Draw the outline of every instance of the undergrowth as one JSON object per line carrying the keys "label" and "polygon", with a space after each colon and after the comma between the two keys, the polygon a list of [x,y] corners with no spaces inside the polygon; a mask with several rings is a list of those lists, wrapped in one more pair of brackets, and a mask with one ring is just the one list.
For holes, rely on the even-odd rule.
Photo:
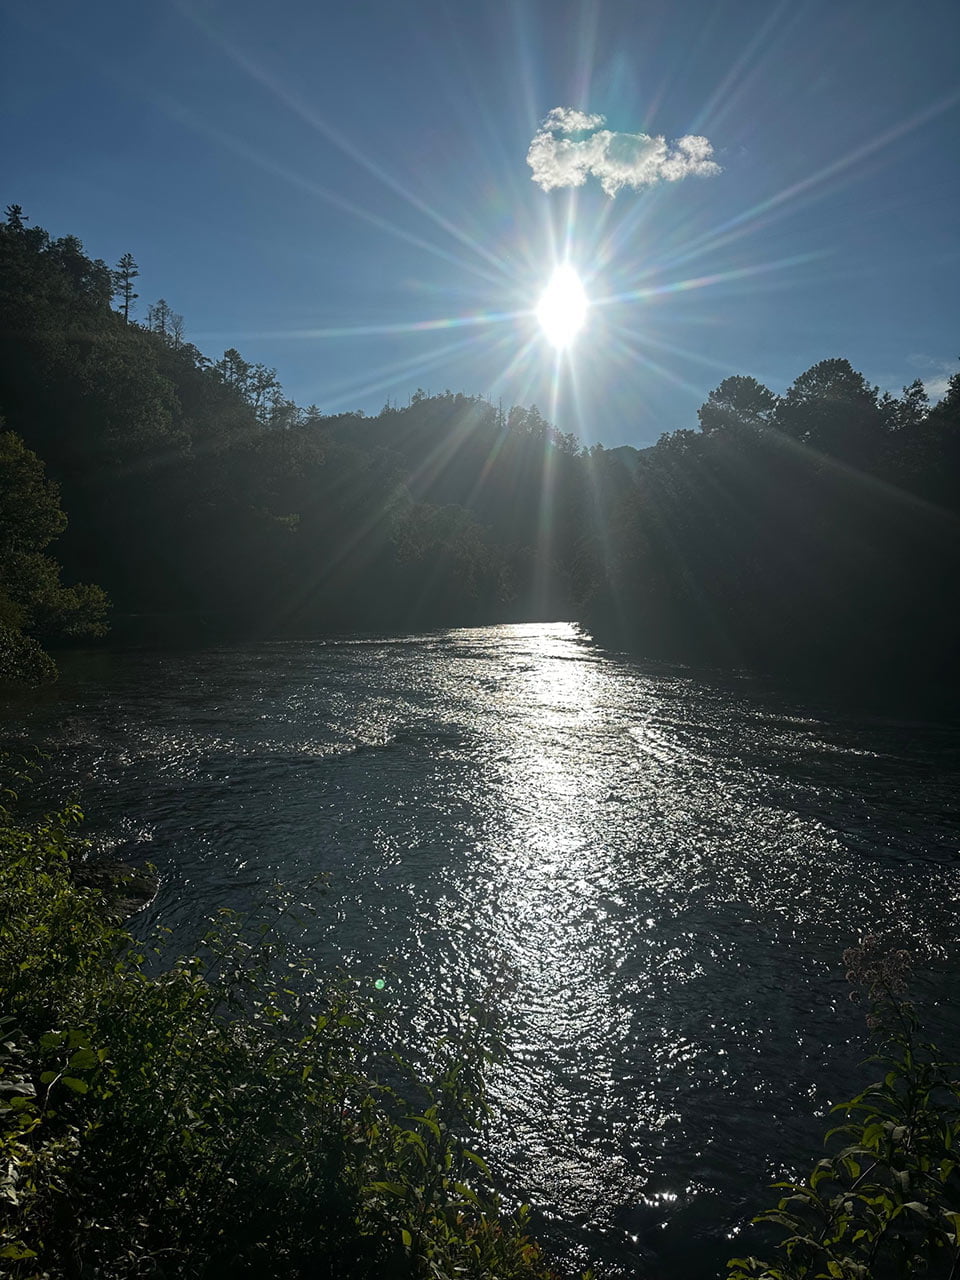
{"label": "undergrowth", "polygon": [[467,1043],[448,1045],[433,1077],[413,1082],[404,1095],[373,1081],[365,1068],[374,1031],[371,1013],[348,987],[324,981],[308,963],[271,964],[230,913],[222,913],[200,956],[183,958],[158,974],[147,973],[144,949],[110,919],[100,892],[80,886],[71,871],[83,854],[78,810],[70,808],[32,824],[0,809],[0,1257],[16,1278],[311,1277],[548,1280],[553,1274],[526,1229],[527,1210],[507,1215],[489,1189],[489,1170],[468,1145],[485,1111],[478,1067],[484,1028],[475,1018]]}
{"label": "undergrowth", "polygon": [[784,1193],[775,1208],[761,1215],[756,1222],[772,1224],[783,1233],[773,1261],[739,1257],[729,1262],[729,1280],[905,1280],[913,1276],[939,1280],[960,1280],[960,1081],[957,1068],[933,1045],[920,1041],[918,1019],[905,994],[911,960],[907,951],[885,948],[878,938],[871,936],[844,954],[854,998],[867,997],[868,1023],[878,1042],[873,1062],[879,1077],[855,1098],[832,1108],[843,1120],[825,1136],[829,1154],[818,1162],[806,1181],[774,1184]]}
{"label": "undergrowth", "polygon": [[[528,1229],[528,1210],[506,1213],[491,1190],[489,1170],[469,1145],[484,1123],[485,1019],[472,1015],[461,1038],[438,1047],[432,1074],[407,1072],[408,1087],[378,1083],[369,1063],[377,1056],[377,1019],[355,990],[318,972],[310,962],[282,960],[270,927],[256,937],[231,912],[221,912],[198,955],[178,959],[158,973],[141,945],[111,919],[111,903],[76,874],[85,852],[75,807],[29,823],[0,806],[0,1267],[17,1280],[153,1280],[257,1276],[261,1280],[557,1280]],[[905,996],[909,957],[869,938],[846,954],[850,980],[867,996],[879,1078],[854,1099],[835,1108],[843,1121],[827,1135],[828,1152],[804,1182],[779,1182],[780,1202],[758,1220],[783,1233],[772,1260],[740,1257],[729,1262],[729,1280],[960,1280],[960,1086],[954,1066],[920,1037],[916,1016]]]}

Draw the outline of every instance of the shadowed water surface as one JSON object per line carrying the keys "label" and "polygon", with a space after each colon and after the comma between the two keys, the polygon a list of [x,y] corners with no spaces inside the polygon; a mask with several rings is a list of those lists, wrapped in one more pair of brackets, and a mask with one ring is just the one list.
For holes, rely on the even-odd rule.
{"label": "shadowed water surface", "polygon": [[188,948],[218,906],[256,911],[274,880],[307,897],[318,872],[332,877],[320,918],[299,941],[363,980],[386,976],[385,998],[413,1043],[443,1028],[467,998],[494,998],[504,1019],[505,1057],[489,1074],[494,1110],[488,1151],[509,1192],[531,1199],[553,1244],[570,1265],[599,1261],[601,1274],[704,1277],[722,1274],[722,1259],[746,1247],[737,1235],[745,1219],[768,1203],[767,1181],[817,1158],[826,1107],[864,1084],[862,1017],[847,998],[840,952],[865,932],[891,930],[933,956],[921,989],[931,1033],[960,1048],[960,1024],[952,1003],[960,894],[960,737],[950,725],[855,719],[790,705],[749,685],[639,664],[602,651],[565,623],[461,630],[389,640],[267,644],[205,652],[68,657],[59,688],[29,710],[30,730],[56,739],[56,785],[79,792],[99,841],[121,857],[152,859],[164,881],[143,928],[160,921]]}

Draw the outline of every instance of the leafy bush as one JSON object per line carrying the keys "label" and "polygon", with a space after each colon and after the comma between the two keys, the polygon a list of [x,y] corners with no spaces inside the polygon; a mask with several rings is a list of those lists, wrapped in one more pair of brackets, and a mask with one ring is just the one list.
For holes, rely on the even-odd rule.
{"label": "leafy bush", "polygon": [[56,678],[56,668],[35,637],[47,638],[105,634],[108,603],[101,588],[90,585],[65,586],[60,580],[60,566],[44,551],[66,528],[66,517],[59,505],[59,486],[46,479],[43,463],[14,433],[4,430],[0,418],[0,682],[38,684]]}
{"label": "leafy bush", "polygon": [[49,683],[57,678],[57,668],[52,659],[33,638],[22,634],[18,629],[7,625],[0,621],[0,688],[5,683],[33,686]]}
{"label": "leafy bush", "polygon": [[83,854],[74,808],[29,826],[0,810],[0,1259],[19,1280],[46,1277],[409,1277],[544,1280],[552,1274],[525,1228],[527,1210],[502,1217],[483,1162],[465,1143],[484,1111],[476,1053],[484,1028],[473,1018],[467,1045],[450,1046],[433,1082],[415,1085],[416,1106],[368,1078],[362,1066],[373,1036],[372,1015],[348,989],[321,982],[310,964],[278,963],[269,929],[257,943],[230,913],[222,913],[200,956],[182,959],[156,977],[147,973],[143,949],[110,921],[100,891],[82,887],[73,873]]}
{"label": "leafy bush", "polygon": [[960,1088],[955,1069],[933,1045],[918,1042],[918,1024],[913,1009],[904,999],[910,963],[908,952],[885,950],[875,936],[845,953],[849,979],[868,996],[868,1023],[880,1041],[875,1061],[884,1075],[855,1098],[832,1109],[843,1114],[846,1122],[828,1132],[827,1142],[839,1149],[819,1162],[805,1183],[776,1183],[787,1195],[756,1221],[776,1224],[786,1232],[775,1263],[740,1257],[730,1262],[730,1280],[895,1280],[917,1275],[951,1280],[960,1275]]}

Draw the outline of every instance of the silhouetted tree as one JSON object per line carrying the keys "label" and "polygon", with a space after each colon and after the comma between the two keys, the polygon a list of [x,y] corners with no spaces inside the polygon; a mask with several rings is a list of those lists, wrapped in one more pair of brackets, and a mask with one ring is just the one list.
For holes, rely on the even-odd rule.
{"label": "silhouetted tree", "polygon": [[121,256],[113,273],[114,293],[119,294],[124,321],[129,323],[130,309],[139,296],[134,290],[133,285],[134,281],[139,275],[139,270],[132,254],[128,252]]}
{"label": "silhouetted tree", "polygon": [[19,234],[24,232],[25,228],[25,220],[22,207],[17,204],[9,204],[5,210],[6,222],[7,226],[11,231]]}
{"label": "silhouetted tree", "polygon": [[874,465],[882,444],[885,426],[878,402],[878,390],[868,385],[862,375],[854,371],[846,359],[823,360],[799,376],[778,403],[775,418],[776,427],[789,437],[823,454],[842,459],[856,465]]}
{"label": "silhouetted tree", "polygon": [[[159,336],[177,351],[184,346],[183,338],[184,332],[184,319],[183,315],[174,311],[162,297],[154,304],[147,308],[146,327]],[[200,352],[195,352],[198,357]]]}
{"label": "silhouetted tree", "polygon": [[[98,576],[112,595],[118,617],[142,613],[198,618],[223,632],[312,633],[318,630],[578,616],[598,635],[658,656],[836,678],[882,671],[896,684],[912,669],[955,681],[947,655],[960,647],[953,597],[960,570],[960,378],[932,408],[919,381],[897,396],[879,394],[844,359],[824,360],[801,375],[781,398],[750,376],[725,378],[699,411],[700,430],[673,430],[648,449],[583,449],[533,408],[495,406],[480,397],[418,390],[405,407],[387,404],[377,416],[300,409],[284,395],[275,371],[230,349],[214,364],[183,337],[183,321],[161,298],[139,326],[111,307],[119,281],[73,237],[53,240],[12,205],[0,230],[0,410],[60,482],[70,524],[58,545],[68,577]],[[37,604],[28,626],[66,629]],[[23,604],[7,591],[10,635]]]}
{"label": "silhouetted tree", "polygon": [[708,399],[698,412],[701,430],[706,434],[714,432],[729,432],[744,435],[758,435],[771,427],[778,404],[778,398],[768,388],[751,377],[736,376],[725,379],[715,390],[710,392]]}

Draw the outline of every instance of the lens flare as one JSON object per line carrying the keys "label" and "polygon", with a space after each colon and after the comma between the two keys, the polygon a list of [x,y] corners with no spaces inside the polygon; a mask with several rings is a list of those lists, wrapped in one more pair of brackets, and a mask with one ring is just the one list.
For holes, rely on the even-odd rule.
{"label": "lens flare", "polygon": [[538,304],[536,315],[545,336],[552,345],[559,349],[569,346],[585,323],[588,301],[583,285],[576,271],[568,264],[562,264],[556,268],[551,279]]}

